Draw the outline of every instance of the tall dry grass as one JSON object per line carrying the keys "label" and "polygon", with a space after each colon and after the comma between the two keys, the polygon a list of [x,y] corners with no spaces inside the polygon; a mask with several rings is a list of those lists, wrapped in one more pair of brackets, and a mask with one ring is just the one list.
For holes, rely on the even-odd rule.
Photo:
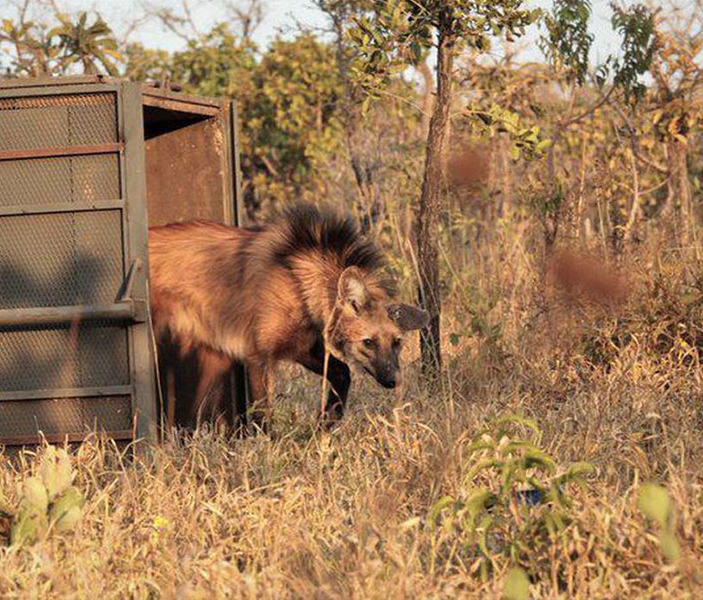
{"label": "tall dry grass", "polygon": [[[283,372],[277,388],[275,436],[228,440],[203,430],[190,437],[173,438],[141,458],[96,437],[74,448],[77,484],[88,496],[82,523],[75,533],[51,537],[31,547],[0,547],[0,596],[4,598],[314,598],[501,597],[507,568],[518,564],[530,575],[533,598],[698,598],[703,594],[703,417],[700,353],[703,342],[703,279],[695,256],[650,248],[622,259],[619,272],[627,278],[628,299],[607,306],[548,288],[543,259],[527,250],[530,229],[505,227],[469,261],[446,250],[447,304],[444,326],[447,363],[440,392],[430,393],[418,379],[411,344],[406,385],[400,394],[388,395],[362,376],[355,379],[348,415],[333,434],[314,433],[319,380],[292,368]],[[595,467],[584,488],[569,486],[564,529],[549,534],[537,518],[554,509],[548,505],[522,509],[510,501],[504,526],[486,555],[460,520],[435,522],[429,517],[440,498],[467,499],[478,482],[467,475],[476,465],[468,444],[483,431],[496,433],[495,419],[517,413],[538,423],[542,435],[533,442],[556,461],[558,474],[575,461],[588,461]],[[675,529],[681,548],[680,560],[668,563],[661,551],[657,529],[637,508],[637,490],[646,479],[665,484],[674,506]],[[31,453],[15,458],[0,454],[0,488],[12,503],[17,500],[16,484],[34,468]],[[502,472],[490,469],[482,475],[483,485],[499,486]]]}

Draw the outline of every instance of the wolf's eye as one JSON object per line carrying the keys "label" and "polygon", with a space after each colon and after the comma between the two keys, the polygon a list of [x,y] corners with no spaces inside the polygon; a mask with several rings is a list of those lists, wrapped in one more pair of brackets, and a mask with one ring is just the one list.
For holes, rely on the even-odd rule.
{"label": "wolf's eye", "polygon": [[392,343],[393,347],[397,349],[402,345],[402,338],[395,338]]}
{"label": "wolf's eye", "polygon": [[372,339],[370,338],[364,338],[362,341],[363,345],[368,348],[372,348],[374,345],[374,343]]}

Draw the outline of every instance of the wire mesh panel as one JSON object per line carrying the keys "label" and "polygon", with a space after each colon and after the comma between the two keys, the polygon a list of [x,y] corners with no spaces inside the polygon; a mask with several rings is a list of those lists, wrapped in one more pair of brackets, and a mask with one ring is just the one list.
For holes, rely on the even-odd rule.
{"label": "wire mesh panel", "polygon": [[0,332],[0,379],[3,391],[66,389],[75,388],[126,385],[130,382],[126,331],[124,327],[101,322],[36,328],[32,327],[7,328]]}
{"label": "wire mesh panel", "polygon": [[0,402],[0,430],[6,438],[30,438],[40,431],[45,435],[67,433],[88,433],[92,431],[112,432],[132,429],[131,399],[128,395],[86,398],[64,398]]}
{"label": "wire mesh panel", "polygon": [[20,150],[50,147],[56,148],[117,142],[116,97],[114,93],[98,93],[96,94],[74,94],[12,98],[0,98],[0,150]]}
{"label": "wire mesh panel", "polygon": [[0,162],[0,207],[62,203],[71,203],[114,200],[120,197],[119,163],[117,153],[79,156],[39,158]]}
{"label": "wire mesh panel", "polygon": [[62,306],[86,304],[108,304],[114,301],[124,277],[121,210],[113,210],[6,216],[0,219],[0,309],[51,306]]}

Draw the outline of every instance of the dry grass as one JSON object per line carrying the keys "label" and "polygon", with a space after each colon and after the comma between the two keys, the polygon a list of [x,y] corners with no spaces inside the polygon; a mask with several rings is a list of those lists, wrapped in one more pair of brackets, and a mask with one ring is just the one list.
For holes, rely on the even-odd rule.
{"label": "dry grass", "polygon": [[[661,261],[628,258],[631,299],[616,310],[548,299],[539,287],[540,267],[515,244],[504,244],[497,257],[477,256],[469,273],[455,260],[454,287],[446,293],[457,317],[444,323],[451,354],[442,392],[430,394],[417,382],[411,365],[406,391],[393,398],[362,378],[355,382],[348,416],[334,434],[315,434],[312,429],[319,382],[292,369],[280,384],[275,438],[223,439],[206,431],[161,445],[150,457],[133,459],[110,443],[94,439],[75,449],[77,484],[88,497],[83,522],[75,533],[52,537],[29,548],[0,547],[0,597],[125,598],[299,597],[304,598],[500,597],[507,568],[518,563],[530,573],[534,598],[698,598],[703,594],[703,435],[703,392],[699,351],[703,344],[703,322],[693,260]],[[473,465],[466,443],[482,430],[495,431],[494,418],[518,413],[535,420],[543,432],[539,444],[563,470],[573,461],[588,461],[596,467],[584,489],[569,488],[573,499],[563,530],[552,534],[536,529],[526,511],[510,508],[508,520],[514,543],[512,556],[496,551],[492,568],[480,575],[485,558],[464,528],[432,526],[428,516],[440,497],[467,498],[476,482],[466,475]],[[637,509],[637,488],[650,478],[666,485],[675,507],[676,531],[682,550],[680,561],[670,565],[661,554],[656,528]],[[0,454],[0,487],[12,502],[16,484],[33,467],[31,454],[16,462]],[[497,484],[500,473],[487,474],[483,483]],[[545,515],[551,506],[530,509]]]}

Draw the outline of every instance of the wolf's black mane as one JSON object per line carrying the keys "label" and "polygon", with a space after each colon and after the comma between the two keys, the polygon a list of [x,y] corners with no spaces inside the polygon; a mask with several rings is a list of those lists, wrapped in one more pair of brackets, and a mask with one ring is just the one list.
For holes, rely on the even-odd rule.
{"label": "wolf's black mane", "polygon": [[288,224],[285,238],[275,249],[276,258],[285,263],[287,258],[304,251],[317,250],[323,253],[331,253],[339,258],[343,268],[354,266],[370,271],[378,270],[385,266],[385,259],[383,254],[373,242],[363,236],[351,215],[340,213],[330,208],[319,209],[313,205],[299,204],[284,210],[279,218],[274,222],[274,226],[281,222]]}

